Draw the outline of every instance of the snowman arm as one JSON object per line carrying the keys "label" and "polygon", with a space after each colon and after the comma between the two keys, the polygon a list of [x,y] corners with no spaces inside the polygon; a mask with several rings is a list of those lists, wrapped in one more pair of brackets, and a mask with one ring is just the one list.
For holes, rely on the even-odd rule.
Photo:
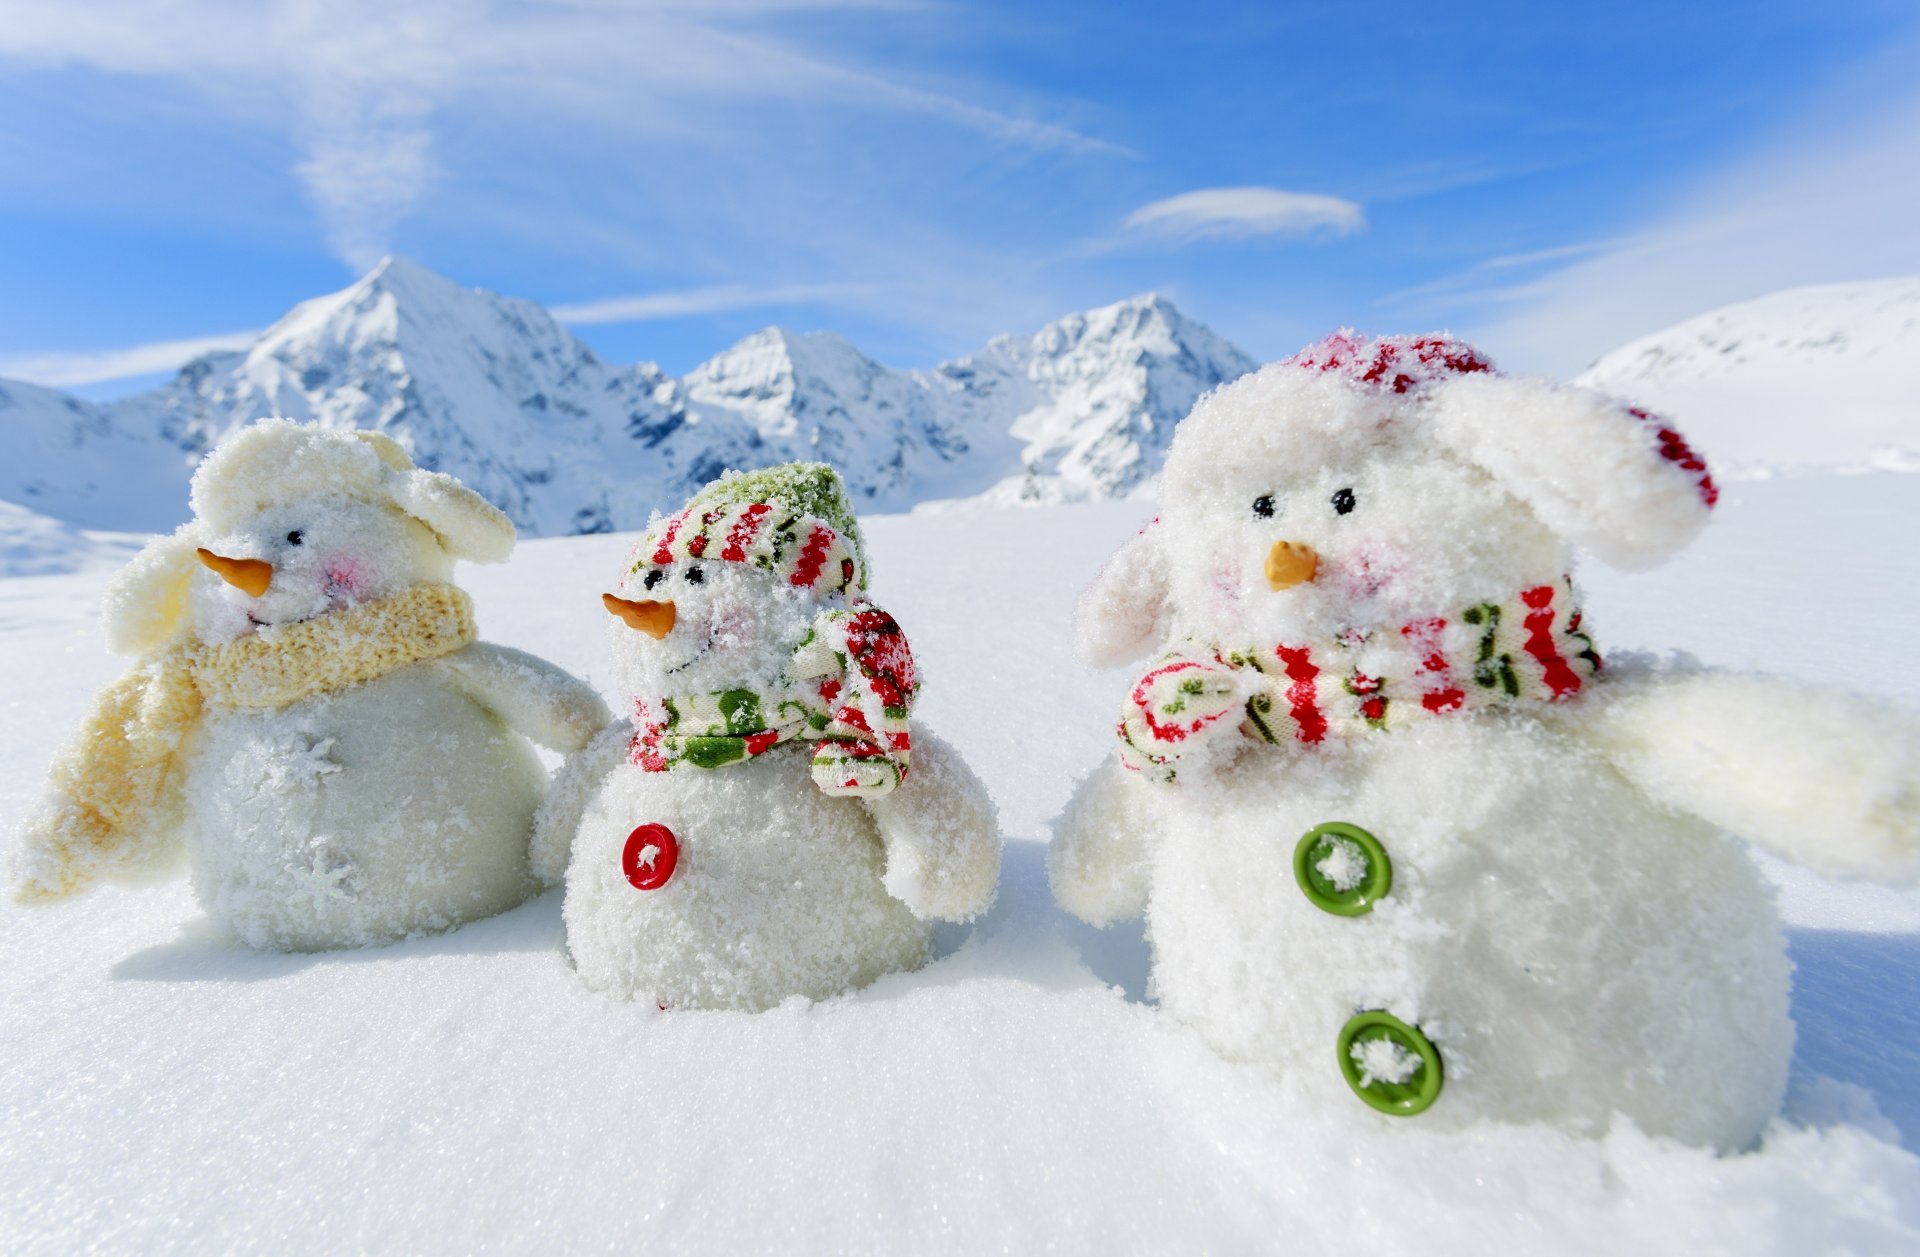
{"label": "snowman arm", "polygon": [[1696,815],[1796,863],[1825,874],[1909,883],[1920,880],[1920,722],[1906,711],[1841,691],[1776,678],[1633,661],[1619,668],[1610,664],[1605,682],[1592,692],[1592,710],[1578,712],[1577,728],[1634,784],[1670,807]]}
{"label": "snowman arm", "polygon": [[1139,916],[1146,907],[1150,872],[1145,843],[1157,788],[1112,755],[1081,783],[1056,823],[1047,855],[1048,878],[1055,898],[1067,911],[1091,924],[1102,927]]}
{"label": "snowman arm", "polygon": [[457,687],[478,703],[497,715],[516,731],[553,750],[571,753],[584,747],[612,719],[606,707],[590,687],[558,667],[526,652],[485,642],[477,642],[438,661]]}
{"label": "snowman arm", "polygon": [[991,904],[998,881],[1001,847],[997,811],[984,785],[949,744],[922,729],[914,729],[910,770],[895,789],[884,795],[863,800],[880,833],[887,857],[883,883],[887,891],[922,919],[965,921],[979,917]]}
{"label": "snowman arm", "polygon": [[583,748],[569,755],[555,774],[534,818],[534,833],[529,849],[529,867],[544,885],[557,885],[564,877],[574,838],[589,804],[607,776],[625,760],[632,735],[630,722],[623,720],[608,725]]}

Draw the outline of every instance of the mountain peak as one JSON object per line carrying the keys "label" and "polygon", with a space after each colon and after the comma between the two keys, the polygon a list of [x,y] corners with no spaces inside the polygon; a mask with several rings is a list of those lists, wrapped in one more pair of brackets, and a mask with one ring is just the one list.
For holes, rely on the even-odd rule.
{"label": "mountain peak", "polygon": [[1178,326],[1188,326],[1192,322],[1182,313],[1171,299],[1157,291],[1148,291],[1110,304],[1085,311],[1079,316],[1092,323],[1135,321],[1142,324],[1156,321]]}
{"label": "mountain peak", "polygon": [[790,397],[808,382],[846,377],[866,377],[889,370],[871,359],[838,332],[822,331],[799,333],[776,325],[752,334],[694,368],[685,379],[690,394],[721,404],[737,404],[742,400]]}
{"label": "mountain peak", "polygon": [[486,297],[403,257],[391,254],[344,289],[302,302],[265,332],[248,357],[280,353],[319,338],[347,336],[362,339],[374,334],[389,340],[396,338],[402,311],[455,306]]}
{"label": "mountain peak", "polygon": [[377,288],[395,292],[420,289],[445,291],[450,289],[462,292],[474,292],[454,281],[402,255],[391,254],[384,257],[355,283],[355,287]]}
{"label": "mountain peak", "polygon": [[1107,309],[1116,309],[1149,310],[1166,316],[1185,319],[1172,300],[1156,290],[1152,290],[1123,299]]}
{"label": "mountain peak", "polygon": [[[914,372],[885,367],[837,332],[766,327],[676,379],[647,364],[610,368],[539,304],[460,285],[405,257],[390,255],[346,288],[296,306],[246,351],[202,358],[164,388],[94,412],[63,415],[41,405],[49,441],[98,426],[95,454],[124,446],[128,469],[171,459],[181,471],[229,432],[267,415],[384,431],[402,442],[422,466],[455,474],[503,509],[530,536],[636,527],[728,468],[751,469],[800,458],[838,465],[862,510],[903,510],[923,500],[974,496],[1013,476],[1024,498],[1055,500],[1131,493],[1157,470],[1168,435],[1199,394],[1251,366],[1245,357],[1151,292],[1067,318],[1031,335],[1003,338],[969,358]],[[72,519],[87,524],[118,497],[183,502],[177,483],[137,495],[157,483],[151,471],[93,478],[69,458],[43,490],[37,480],[16,486],[42,503],[73,501]],[[23,464],[51,467],[58,459],[30,451]],[[155,512],[150,527],[171,523],[169,512]]]}

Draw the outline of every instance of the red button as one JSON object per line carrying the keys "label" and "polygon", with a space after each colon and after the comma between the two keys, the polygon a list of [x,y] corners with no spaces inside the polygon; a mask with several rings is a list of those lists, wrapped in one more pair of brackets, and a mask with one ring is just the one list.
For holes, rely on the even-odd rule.
{"label": "red button", "polygon": [[661,824],[647,824],[634,829],[625,843],[622,855],[622,869],[629,882],[638,890],[649,891],[665,885],[675,872],[678,856],[678,842],[671,830]]}

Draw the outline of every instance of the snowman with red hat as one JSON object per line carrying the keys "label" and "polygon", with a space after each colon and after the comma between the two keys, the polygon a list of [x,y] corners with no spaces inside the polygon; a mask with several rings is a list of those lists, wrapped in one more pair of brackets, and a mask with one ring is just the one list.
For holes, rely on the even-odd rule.
{"label": "snowman with red hat", "polygon": [[1827,873],[1907,881],[1920,871],[1920,733],[1910,715],[1837,692],[1668,661],[1607,659],[1568,574],[1574,546],[1618,567],[1648,566],[1683,548],[1705,525],[1719,493],[1702,459],[1661,419],[1588,390],[1502,376],[1473,348],[1445,337],[1367,339],[1345,332],[1204,397],[1178,429],[1164,468],[1160,517],[1111,560],[1076,609],[1077,647],[1096,666],[1152,657],[1126,692],[1113,757],[1084,782],[1056,828],[1048,869],[1059,902],[1095,925],[1146,913],[1158,999],[1226,1055],[1279,1069],[1330,1105],[1447,1130],[1482,1119],[1545,1122],[1591,1134],[1622,1113],[1648,1131],[1729,1149],[1751,1141],[1779,1108],[1792,1049],[1789,971],[1770,890],[1738,838]]}
{"label": "snowman with red hat", "polygon": [[764,1009],[795,995],[822,999],[925,962],[934,920],[969,920],[987,909],[998,878],[997,816],[985,790],[952,749],[909,721],[919,682],[908,640],[892,616],[868,600],[865,545],[837,473],[828,465],[801,463],[720,477],[642,537],[614,592],[604,594],[613,656],[630,715],[563,768],[537,826],[533,863],[551,881],[564,875],[567,946],[587,985],[623,997],[649,997],[664,1007]]}

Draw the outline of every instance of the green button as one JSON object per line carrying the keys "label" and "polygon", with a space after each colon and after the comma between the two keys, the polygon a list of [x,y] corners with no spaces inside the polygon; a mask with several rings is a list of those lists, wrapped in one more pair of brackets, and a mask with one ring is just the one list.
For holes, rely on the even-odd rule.
{"label": "green button", "polygon": [[1354,1016],[1343,1026],[1338,1039],[1339,1066],[1349,1086],[1363,1101],[1380,1112],[1396,1116],[1413,1116],[1430,1107],[1442,1090],[1444,1078],[1440,1053],[1422,1032],[1384,1011],[1367,1011]]}
{"label": "green button", "polygon": [[1382,845],[1366,830],[1345,822],[1326,822],[1305,833],[1294,851],[1293,868],[1296,881],[1307,898],[1323,911],[1342,916],[1360,916],[1372,911],[1375,902],[1389,893],[1392,883],[1391,863]]}

